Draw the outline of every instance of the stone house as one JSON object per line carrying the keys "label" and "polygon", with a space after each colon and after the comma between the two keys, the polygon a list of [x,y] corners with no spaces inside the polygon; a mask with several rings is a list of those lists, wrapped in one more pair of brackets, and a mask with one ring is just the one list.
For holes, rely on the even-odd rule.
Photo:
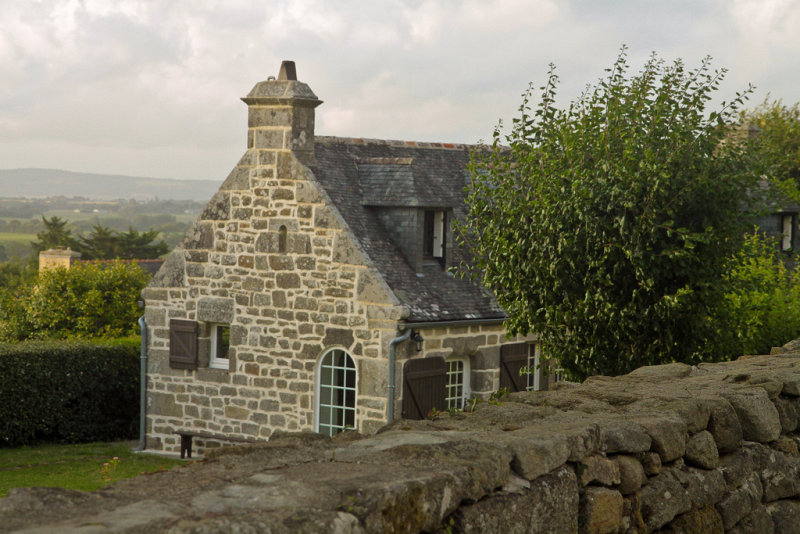
{"label": "stone house", "polygon": [[451,274],[449,268],[468,258],[454,244],[450,221],[464,215],[463,192],[471,147],[456,144],[407,142],[315,136],[314,109],[322,103],[305,83],[297,81],[293,62],[284,62],[278,77],[259,82],[243,100],[248,106],[247,149],[182,242],[169,256],[144,293],[147,343],[147,448],[176,451],[180,441],[175,431],[194,431],[206,436],[201,447],[215,445],[212,435],[241,439],[266,439],[276,430],[312,430],[331,435],[349,428],[371,434],[395,417],[423,418],[433,409],[460,408],[470,397],[487,397],[501,386],[515,390],[545,387],[552,376],[541,371],[521,375],[521,368],[535,369],[539,350],[531,337],[508,339],[503,326],[504,313],[488,290]]}

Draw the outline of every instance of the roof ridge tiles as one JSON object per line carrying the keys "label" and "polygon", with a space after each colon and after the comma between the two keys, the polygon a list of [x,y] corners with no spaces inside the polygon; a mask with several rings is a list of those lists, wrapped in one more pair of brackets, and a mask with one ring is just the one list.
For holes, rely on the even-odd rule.
{"label": "roof ridge tiles", "polygon": [[367,144],[398,147],[419,148],[454,150],[467,150],[482,146],[478,144],[449,143],[443,142],[427,142],[365,138],[361,138],[315,135],[315,142],[348,144],[359,145],[369,145]]}

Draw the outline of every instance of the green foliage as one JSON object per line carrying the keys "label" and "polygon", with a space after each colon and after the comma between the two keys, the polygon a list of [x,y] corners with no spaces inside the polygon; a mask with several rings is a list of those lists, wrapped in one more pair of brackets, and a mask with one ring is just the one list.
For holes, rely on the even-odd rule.
{"label": "green foliage", "polygon": [[139,339],[133,338],[99,343],[54,341],[13,344],[0,344],[0,447],[16,446],[42,441],[75,442],[134,438],[138,433]]}
{"label": "green foliage", "polygon": [[31,283],[36,278],[37,272],[37,267],[35,261],[25,261],[15,258],[9,261],[0,263],[0,291],[12,291],[23,285]]}
{"label": "green foliage", "polygon": [[726,280],[728,289],[723,298],[713,308],[710,317],[716,333],[703,350],[705,359],[725,359],[745,354],[767,354],[772,346],[780,346],[793,339],[800,337],[800,271],[796,268],[791,270],[787,268],[774,240],[761,236],[757,232],[746,235],[743,247],[732,258]]}
{"label": "green foliage", "polygon": [[37,233],[37,241],[31,243],[32,247],[37,253],[51,248],[62,247],[69,248],[82,254],[82,259],[153,259],[167,253],[169,249],[164,240],[154,243],[160,232],[153,230],[139,232],[131,227],[125,232],[118,232],[98,223],[94,224],[90,234],[73,237],[71,229],[67,229],[67,221],[54,216],[49,219],[42,217],[45,229]]}
{"label": "green foliage", "polygon": [[705,109],[726,71],[711,71],[708,57],[696,70],[687,70],[680,60],[668,65],[654,55],[637,74],[629,76],[624,49],[607,75],[564,109],[555,104],[557,77],[552,66],[537,107],[531,109],[532,86],[526,93],[510,134],[503,137],[497,127],[491,148],[474,153],[467,201],[468,213],[464,224],[455,224],[459,241],[473,253],[474,267],[461,266],[493,290],[509,317],[507,325],[512,333],[537,333],[544,352],[576,378],[596,373],[616,375],[643,365],[673,361],[693,361],[699,345],[708,337],[707,306],[719,299],[727,258],[738,248],[746,229],[742,208],[757,180],[744,145],[730,140],[729,131],[749,90],[709,114]]}
{"label": "green foliage", "polygon": [[90,235],[80,237],[79,251],[83,254],[83,259],[149,259],[156,258],[168,252],[168,247],[164,241],[152,243],[158,237],[158,232],[153,230],[138,232],[131,227],[125,232],[118,232],[96,223],[92,228]]}
{"label": "green foliage", "polygon": [[764,166],[764,174],[776,184],[783,194],[794,201],[800,203],[800,104],[786,105],[780,100],[770,102],[768,97],[756,109],[744,111],[741,116],[742,123],[757,128],[753,145]]}
{"label": "green foliage", "polygon": [[58,247],[69,248],[73,250],[78,250],[80,246],[79,242],[76,238],[72,236],[72,231],[67,228],[68,221],[55,216],[48,219],[42,216],[42,221],[45,227],[45,229],[37,233],[37,241],[31,243],[32,248],[38,253],[44,250]]}
{"label": "green foliage", "polygon": [[150,276],[136,265],[118,262],[110,265],[78,264],[69,269],[61,268],[42,272],[35,281],[3,294],[0,312],[0,341],[15,341],[38,338],[82,338],[115,337],[135,334],[137,329],[137,318],[141,313],[138,307],[139,296]]}

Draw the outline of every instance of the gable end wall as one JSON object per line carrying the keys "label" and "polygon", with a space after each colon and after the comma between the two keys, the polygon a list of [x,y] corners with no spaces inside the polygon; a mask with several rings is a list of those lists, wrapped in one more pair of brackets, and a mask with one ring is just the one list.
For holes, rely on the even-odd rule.
{"label": "gable end wall", "polygon": [[[174,434],[176,429],[194,429],[246,438],[267,438],[276,430],[314,430],[317,360],[327,348],[343,348],[353,357],[358,371],[357,426],[362,432],[373,432],[385,422],[388,369],[385,358],[389,340],[396,336],[397,324],[405,312],[363,255],[310,173],[288,150],[251,148],[211,200],[183,244],[182,274],[160,279],[185,280],[183,287],[149,287],[144,293],[149,334],[148,367],[147,448],[179,451],[179,437]],[[199,320],[199,366],[196,371],[169,368],[169,319]],[[208,368],[210,321],[223,321],[230,316],[230,367],[227,371]],[[286,227],[285,253],[279,252],[281,226]]]}

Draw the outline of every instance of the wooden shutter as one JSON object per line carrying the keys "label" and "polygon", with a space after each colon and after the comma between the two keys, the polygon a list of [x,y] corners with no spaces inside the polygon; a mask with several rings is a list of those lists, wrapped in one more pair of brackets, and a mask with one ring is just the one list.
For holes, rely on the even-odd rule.
{"label": "wooden shutter", "polygon": [[193,321],[174,319],[170,321],[169,363],[171,368],[182,369],[197,369],[197,364],[198,344],[197,340],[198,336],[198,324]]}
{"label": "wooden shutter", "polygon": [[434,407],[440,411],[447,411],[446,402],[447,366],[442,357],[414,359],[405,362],[403,374],[403,389],[402,416],[407,419],[424,419]]}
{"label": "wooden shutter", "polygon": [[527,343],[519,343],[515,344],[509,344],[501,346],[500,369],[500,388],[508,388],[510,392],[526,391],[527,387],[527,374],[520,375],[520,370],[527,366],[529,346]]}

